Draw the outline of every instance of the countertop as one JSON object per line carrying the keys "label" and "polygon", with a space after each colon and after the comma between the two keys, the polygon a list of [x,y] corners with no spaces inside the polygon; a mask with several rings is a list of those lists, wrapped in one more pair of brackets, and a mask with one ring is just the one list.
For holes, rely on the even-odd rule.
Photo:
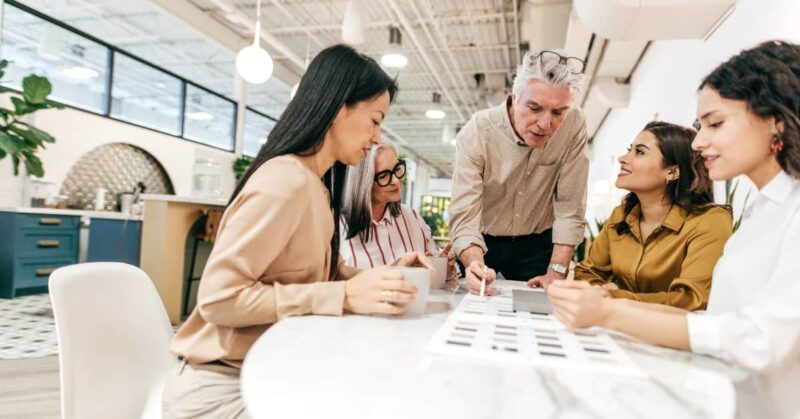
{"label": "countertop", "polygon": [[76,216],[90,218],[111,219],[137,221],[142,220],[142,215],[137,215],[125,214],[120,212],[112,211],[94,211],[86,210],[64,209],[43,208],[23,207],[0,207],[0,212],[11,212],[29,214],[56,215]]}
{"label": "countertop", "polygon": [[226,206],[228,202],[226,199],[200,198],[198,197],[181,196],[161,194],[143,194],[140,196],[143,201],[162,201],[178,203],[184,203],[204,205],[222,206]]}

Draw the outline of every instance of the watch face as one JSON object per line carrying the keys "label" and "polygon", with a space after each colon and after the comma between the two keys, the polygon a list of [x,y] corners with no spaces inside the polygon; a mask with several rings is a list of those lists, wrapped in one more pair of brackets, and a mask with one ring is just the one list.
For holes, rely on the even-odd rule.
{"label": "watch face", "polygon": [[559,264],[550,264],[549,267],[550,268],[554,271],[558,273],[562,274],[566,273],[566,267],[563,266]]}

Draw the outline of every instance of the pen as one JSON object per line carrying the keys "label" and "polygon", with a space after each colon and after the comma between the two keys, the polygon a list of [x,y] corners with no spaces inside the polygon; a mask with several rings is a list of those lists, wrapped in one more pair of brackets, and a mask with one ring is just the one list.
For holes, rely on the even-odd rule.
{"label": "pen", "polygon": [[481,297],[483,297],[485,292],[486,278],[487,272],[487,268],[484,264],[483,269],[483,275],[481,283],[480,294]]}

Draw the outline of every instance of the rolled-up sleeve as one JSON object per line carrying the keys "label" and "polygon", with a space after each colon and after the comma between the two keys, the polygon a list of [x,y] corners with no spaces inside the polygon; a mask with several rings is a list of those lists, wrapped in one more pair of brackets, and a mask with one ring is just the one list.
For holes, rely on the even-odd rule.
{"label": "rolled-up sleeve", "polygon": [[589,166],[587,130],[585,122],[581,116],[576,130],[571,139],[572,146],[566,156],[558,177],[553,202],[554,214],[553,235],[553,243],[574,246],[580,244],[584,237],[586,201],[587,183]]}
{"label": "rolled-up sleeve", "polygon": [[607,220],[591,245],[584,260],[575,266],[575,280],[583,280],[595,285],[601,285],[610,282],[613,277],[608,230],[612,223]]}
{"label": "rolled-up sleeve", "polygon": [[483,190],[484,159],[476,121],[474,116],[458,134],[456,141],[456,155],[452,181],[452,197],[450,207],[450,219],[449,223],[451,239],[456,255],[460,255],[464,250],[473,245],[480,246],[485,253],[487,248],[482,235],[481,226]]}
{"label": "rolled-up sleeve", "polygon": [[[204,272],[198,293],[198,312],[207,322],[221,326],[239,328],[273,323],[286,316],[309,314],[342,315],[345,286],[343,281],[328,281],[324,278],[308,278],[309,283],[287,284],[263,282],[261,278],[268,268],[280,255],[302,219],[310,200],[305,177],[292,175],[286,168],[276,164],[262,169],[270,172],[264,174],[281,181],[273,182],[274,188],[245,188],[229,207],[224,227],[218,236]],[[302,276],[305,272],[288,272],[280,274]]]}

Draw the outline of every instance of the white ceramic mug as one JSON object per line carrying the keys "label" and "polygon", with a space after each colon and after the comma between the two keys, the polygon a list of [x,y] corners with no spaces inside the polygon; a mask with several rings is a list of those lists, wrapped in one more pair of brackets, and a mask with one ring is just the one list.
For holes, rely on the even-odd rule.
{"label": "white ceramic mug", "polygon": [[448,260],[447,257],[429,256],[428,259],[433,267],[435,272],[434,277],[431,283],[431,289],[444,289],[447,277]]}
{"label": "white ceramic mug", "polygon": [[403,274],[404,280],[416,286],[417,292],[413,301],[406,305],[406,309],[403,316],[420,316],[424,314],[426,309],[430,286],[430,282],[431,274],[429,269],[416,267],[393,267],[393,269]]}

